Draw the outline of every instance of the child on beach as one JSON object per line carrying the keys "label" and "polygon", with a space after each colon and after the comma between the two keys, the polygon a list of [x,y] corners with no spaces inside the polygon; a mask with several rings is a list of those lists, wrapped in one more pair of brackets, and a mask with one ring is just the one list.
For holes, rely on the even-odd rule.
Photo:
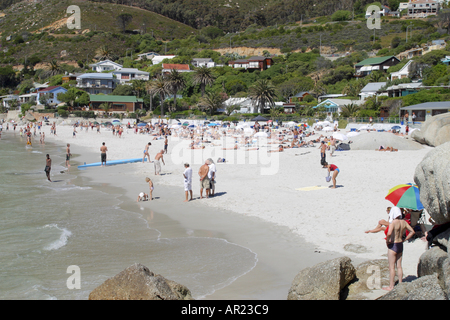
{"label": "child on beach", "polygon": [[149,194],[148,198],[149,200],[153,200],[152,193],[154,189],[153,183],[150,178],[146,177],[145,181],[148,183],[149,183]]}
{"label": "child on beach", "polygon": [[144,201],[148,200],[148,194],[144,193],[145,192],[140,192],[137,199],[137,202]]}

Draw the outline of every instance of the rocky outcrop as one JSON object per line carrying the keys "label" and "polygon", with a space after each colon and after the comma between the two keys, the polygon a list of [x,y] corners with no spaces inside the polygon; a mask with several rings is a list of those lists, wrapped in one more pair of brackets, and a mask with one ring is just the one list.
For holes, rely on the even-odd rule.
{"label": "rocky outcrop", "polygon": [[173,281],[166,279],[160,275],[156,275],[146,267],[140,264],[134,264],[113,277],[107,280],[102,284],[91,292],[89,296],[89,300],[192,300],[191,294],[188,288]]}
{"label": "rocky outcrop", "polygon": [[418,142],[432,146],[438,146],[447,142],[450,142],[450,113],[444,113],[431,117],[424,122],[420,130],[415,130],[411,133],[411,137]]}
{"label": "rocky outcrop", "polygon": [[288,294],[288,300],[339,300],[341,297],[341,292],[355,277],[355,269],[351,263],[351,259],[347,257],[341,257],[321,263],[313,267],[300,271],[294,279]]}
{"label": "rocky outcrop", "polygon": [[450,221],[450,141],[437,147],[426,155],[416,168],[415,172],[414,181],[418,185],[420,192],[420,200],[429,214],[437,224],[442,224]]}
{"label": "rocky outcrop", "polygon": [[394,289],[389,292],[385,295],[379,298],[378,300],[447,300],[447,296],[439,284],[439,281],[436,275],[429,275],[427,276],[421,277],[411,282],[403,282],[395,286]]}

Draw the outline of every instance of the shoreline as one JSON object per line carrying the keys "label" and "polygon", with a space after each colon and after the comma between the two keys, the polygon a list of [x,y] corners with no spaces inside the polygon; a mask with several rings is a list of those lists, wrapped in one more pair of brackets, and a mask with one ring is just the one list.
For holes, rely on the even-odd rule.
{"label": "shoreline", "polygon": [[[182,208],[189,206],[203,208],[207,210],[227,210],[239,216],[258,219],[267,223],[271,226],[283,228],[308,243],[314,251],[320,251],[322,255],[331,254],[343,255],[361,261],[388,258],[383,234],[364,234],[366,230],[374,228],[380,219],[385,219],[385,207],[393,205],[384,199],[388,190],[397,184],[411,182],[417,165],[432,148],[424,147],[413,150],[400,150],[396,152],[376,152],[372,149],[335,152],[334,158],[327,153],[328,162],[337,164],[341,170],[337,180],[340,187],[335,190],[329,189],[324,179],[326,172],[319,164],[320,157],[318,148],[289,149],[282,153],[270,154],[280,161],[276,174],[268,175],[261,174],[265,166],[253,158],[255,153],[238,150],[219,151],[221,147],[202,150],[189,150],[181,143],[171,137],[169,141],[169,154],[165,155],[166,165],[161,167],[164,175],[155,177],[152,164],[146,163],[136,163],[130,173],[117,169],[122,173],[137,177],[142,176],[142,183],[137,181],[140,190],[134,189],[132,182],[128,196],[134,202],[137,194],[147,188],[144,178],[147,174],[155,183],[154,197],[163,186],[169,190],[181,190],[176,192]],[[104,140],[109,150],[107,159],[119,159],[142,156],[143,147],[148,141],[153,142],[149,152],[152,158],[163,147],[163,140],[152,140],[152,137],[125,132],[121,139],[112,136],[110,131],[102,130],[101,134],[80,132],[72,139],[72,126],[58,126],[58,137],[47,135],[50,141],[72,144],[72,152],[78,154],[81,148],[95,154]],[[214,160],[221,155],[233,161],[217,165],[218,173],[216,188],[219,195],[213,198],[183,203],[184,195],[182,184],[183,161],[193,162],[194,177],[202,161],[211,155]],[[426,243],[419,239],[406,245],[403,261],[404,277],[416,276],[418,259],[425,250]],[[100,155],[87,158],[81,153],[79,162],[98,162]],[[195,198],[199,196],[198,187],[194,181],[193,189]],[[44,132],[48,133],[49,127],[44,126]]]}
{"label": "shoreline", "polygon": [[[195,200],[189,203],[183,203],[184,190],[180,187],[160,185],[155,186],[154,196],[155,200],[136,203],[135,199],[140,191],[147,186],[141,173],[135,172],[136,167],[133,163],[108,167],[82,169],[80,174],[85,175],[95,184],[101,183],[107,186],[112,186],[119,180],[122,184],[119,188],[123,190],[123,194],[117,197],[122,203],[118,206],[124,210],[134,212],[141,215],[138,219],[143,219],[150,227],[154,227],[153,220],[158,214],[163,221],[156,227],[161,233],[160,238],[187,238],[197,237],[223,240],[230,244],[239,246],[256,254],[257,261],[252,268],[229,283],[222,284],[212,293],[200,299],[213,300],[285,300],[292,281],[297,273],[303,269],[341,255],[331,252],[318,252],[313,243],[308,243],[286,227],[274,225],[256,217],[246,217],[230,211],[202,205],[202,201]],[[152,211],[152,220],[146,220],[146,214],[142,212],[147,210]],[[95,158],[92,152],[87,158]],[[142,165],[152,166],[146,162]]]}

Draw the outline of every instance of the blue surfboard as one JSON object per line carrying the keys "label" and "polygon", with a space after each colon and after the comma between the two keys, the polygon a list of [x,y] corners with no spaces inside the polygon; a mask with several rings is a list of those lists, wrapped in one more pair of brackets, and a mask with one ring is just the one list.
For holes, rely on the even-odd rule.
{"label": "blue surfboard", "polygon": [[[127,159],[111,160],[107,160],[106,163],[107,166],[111,165],[124,164],[129,163],[142,162],[142,158],[133,158],[131,159]],[[94,162],[96,163],[92,163],[80,165],[79,164],[78,168],[84,168],[91,167],[100,166],[103,164],[100,162]],[[148,160],[146,159],[144,159],[144,162]]]}

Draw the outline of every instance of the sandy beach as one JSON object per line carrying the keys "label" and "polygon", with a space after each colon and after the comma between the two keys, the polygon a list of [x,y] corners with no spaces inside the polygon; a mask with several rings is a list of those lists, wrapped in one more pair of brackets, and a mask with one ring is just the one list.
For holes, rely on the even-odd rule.
{"label": "sandy beach", "polygon": [[[148,162],[125,165],[120,169],[94,167],[86,170],[110,172],[114,176],[104,175],[102,179],[128,191],[122,196],[136,202],[137,193],[149,189],[144,179],[150,176],[155,186],[154,201],[140,202],[140,206],[163,210],[172,204],[185,209],[188,214],[178,217],[189,224],[189,215],[203,208],[214,209],[225,224],[224,212],[231,212],[246,218],[246,224],[262,222],[281,228],[280,234],[289,233],[302,239],[323,255],[316,260],[322,261],[326,254],[347,256],[360,261],[387,258],[384,233],[366,234],[366,230],[374,228],[380,219],[387,219],[386,207],[393,205],[384,199],[389,189],[399,184],[413,182],[414,169],[432,148],[419,145],[404,137],[398,145],[391,145],[399,152],[378,152],[367,141],[379,145],[383,140],[374,133],[361,133],[360,137],[354,137],[354,143],[358,150],[336,151],[332,157],[327,151],[327,161],[338,166],[340,170],[337,180],[337,189],[330,189],[331,183],[324,181],[328,171],[320,165],[319,143],[312,147],[286,149],[282,152],[267,152],[276,149],[276,145],[259,140],[254,146],[259,150],[230,149],[238,138],[228,136],[213,140],[203,149],[189,149],[190,140],[172,136],[169,139],[168,154],[164,154],[165,165],[162,165],[162,175],[155,177],[153,164]],[[73,137],[73,127],[69,125],[58,125],[56,136],[50,134],[50,126],[43,127],[47,140],[63,144],[70,143],[72,154],[79,154],[74,160],[87,163],[100,161],[100,146],[104,141],[108,149],[108,160],[135,158],[141,158],[146,144],[151,141],[150,154],[152,161],[156,153],[163,149],[163,140],[153,140],[153,135],[135,134],[132,129],[125,129],[121,139],[103,127],[99,135],[95,130],[77,130],[77,136]],[[217,171],[216,196],[208,199],[199,199],[200,186],[197,176],[198,169],[208,157],[216,162]],[[419,257],[425,250],[426,244],[420,239],[406,245],[403,259],[404,277],[415,276]],[[189,162],[193,170],[193,201],[184,204],[183,180],[184,162]],[[236,238],[246,230],[253,229],[252,225],[236,228]],[[308,137],[306,141],[331,133],[318,131],[314,136]],[[115,179],[114,175],[121,174],[131,175],[128,180]],[[277,254],[273,248],[267,255],[267,262]],[[217,158],[226,158],[226,163],[217,163]],[[204,224],[213,224],[216,220],[205,221]],[[231,286],[223,290],[223,294],[230,290]],[[73,166],[70,170],[79,170]],[[294,266],[289,268],[301,270]]]}

